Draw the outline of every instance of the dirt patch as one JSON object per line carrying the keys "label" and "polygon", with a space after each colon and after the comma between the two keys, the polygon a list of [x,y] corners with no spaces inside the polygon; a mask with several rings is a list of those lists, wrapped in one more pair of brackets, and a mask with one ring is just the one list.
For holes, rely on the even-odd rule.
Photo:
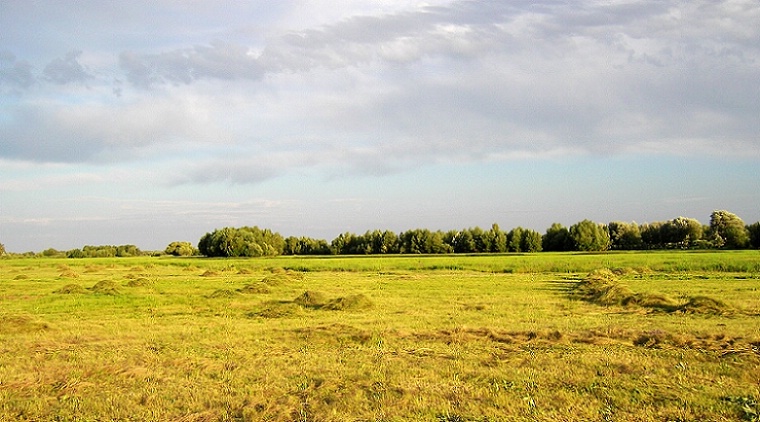
{"label": "dirt patch", "polygon": [[52,293],[61,294],[84,294],[87,292],[83,286],[76,284],[68,284],[55,291]]}

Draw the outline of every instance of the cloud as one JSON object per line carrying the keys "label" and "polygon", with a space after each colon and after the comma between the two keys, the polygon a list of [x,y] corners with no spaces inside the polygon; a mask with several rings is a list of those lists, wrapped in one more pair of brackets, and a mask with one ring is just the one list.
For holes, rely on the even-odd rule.
{"label": "cloud", "polygon": [[35,82],[35,78],[32,73],[32,65],[28,62],[24,60],[17,60],[15,55],[7,51],[0,51],[0,87],[6,85],[12,88],[28,88]]}
{"label": "cloud", "polygon": [[43,72],[45,79],[56,84],[63,85],[68,83],[83,82],[93,78],[78,61],[83,51],[75,50],[68,53],[62,58],[57,58],[53,60],[44,68]]}

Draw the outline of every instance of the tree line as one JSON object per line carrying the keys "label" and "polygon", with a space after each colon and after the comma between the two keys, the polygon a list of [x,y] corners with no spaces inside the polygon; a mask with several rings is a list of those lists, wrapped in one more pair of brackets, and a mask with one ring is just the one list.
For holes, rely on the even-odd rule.
{"label": "tree line", "polygon": [[[414,229],[398,233],[388,230],[372,230],[362,234],[342,233],[330,242],[308,237],[284,237],[278,233],[257,227],[225,227],[203,235],[197,245],[184,241],[171,242],[163,251],[146,252],[133,245],[117,245],[85,246],[80,249],[61,251],[51,248],[36,254],[31,252],[19,255],[33,256],[81,258],[102,257],[122,257],[167,254],[176,256],[249,257],[287,255],[337,255],[489,253],[559,251],[653,250],[662,249],[731,249],[760,248],[760,222],[747,225],[736,214],[723,210],[712,212],[708,226],[693,218],[679,217],[667,221],[639,224],[632,222],[615,221],[605,224],[584,220],[567,227],[559,223],[552,224],[543,234],[531,229],[517,227],[507,231],[494,224],[488,230],[477,227],[450,231]],[[6,255],[5,246],[0,244],[0,255]]]}
{"label": "tree line", "polygon": [[205,234],[199,241],[196,251],[189,242],[172,242],[165,252],[174,255],[200,254],[210,257],[248,257],[286,255],[331,255],[488,253],[562,251],[648,250],[663,249],[731,249],[760,248],[760,221],[747,226],[736,214],[723,210],[712,212],[709,225],[704,225],[694,218],[679,217],[668,221],[641,224],[616,221],[605,224],[584,220],[567,227],[555,222],[542,234],[534,230],[518,227],[505,232],[495,223],[490,229],[472,228],[446,231],[422,229],[409,230],[397,234],[389,230],[368,231],[363,234],[341,233],[329,243],[325,240],[306,237],[284,237],[270,230],[257,227],[223,228]]}

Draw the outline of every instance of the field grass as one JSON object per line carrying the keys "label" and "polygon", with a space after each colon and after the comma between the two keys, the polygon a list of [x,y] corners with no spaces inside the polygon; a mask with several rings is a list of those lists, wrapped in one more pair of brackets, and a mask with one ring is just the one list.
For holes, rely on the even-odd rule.
{"label": "field grass", "polygon": [[0,420],[344,421],[349,420],[514,421],[760,420],[760,251],[446,256],[280,258],[224,260],[192,258],[52,259],[0,259]]}

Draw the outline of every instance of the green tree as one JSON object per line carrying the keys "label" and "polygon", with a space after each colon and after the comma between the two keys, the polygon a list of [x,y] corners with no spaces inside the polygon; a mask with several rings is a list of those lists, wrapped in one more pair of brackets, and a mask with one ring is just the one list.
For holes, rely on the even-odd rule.
{"label": "green tree", "polygon": [[540,233],[534,230],[529,229],[525,229],[522,233],[521,244],[521,250],[524,252],[540,252],[542,249],[542,237]]}
{"label": "green tree", "polygon": [[746,227],[750,237],[750,246],[755,249],[760,248],[760,222],[756,222]]}
{"label": "green tree", "polygon": [[170,243],[166,248],[164,252],[169,255],[178,256],[190,256],[195,255],[197,251],[195,247],[189,242],[183,241],[176,241]]}
{"label": "green tree", "polygon": [[509,252],[522,252],[522,242],[524,229],[521,227],[516,227],[511,230],[507,235],[507,246]]}
{"label": "green tree", "polygon": [[635,222],[632,223],[616,221],[608,223],[608,229],[610,237],[610,249],[623,250],[635,250],[643,248],[643,244],[639,227]]}
{"label": "green tree", "polygon": [[572,239],[570,237],[568,229],[560,223],[553,223],[543,236],[542,239],[542,249],[545,251],[569,251],[573,249]]}
{"label": "green tree", "polygon": [[610,243],[610,238],[608,230],[604,225],[596,223],[586,219],[570,227],[569,232],[574,245],[575,249],[581,251],[603,251],[609,249]]}
{"label": "green tree", "polygon": [[730,249],[737,249],[746,248],[750,242],[749,233],[745,224],[736,214],[723,210],[718,210],[711,213],[710,230],[717,247],[724,247]]}

